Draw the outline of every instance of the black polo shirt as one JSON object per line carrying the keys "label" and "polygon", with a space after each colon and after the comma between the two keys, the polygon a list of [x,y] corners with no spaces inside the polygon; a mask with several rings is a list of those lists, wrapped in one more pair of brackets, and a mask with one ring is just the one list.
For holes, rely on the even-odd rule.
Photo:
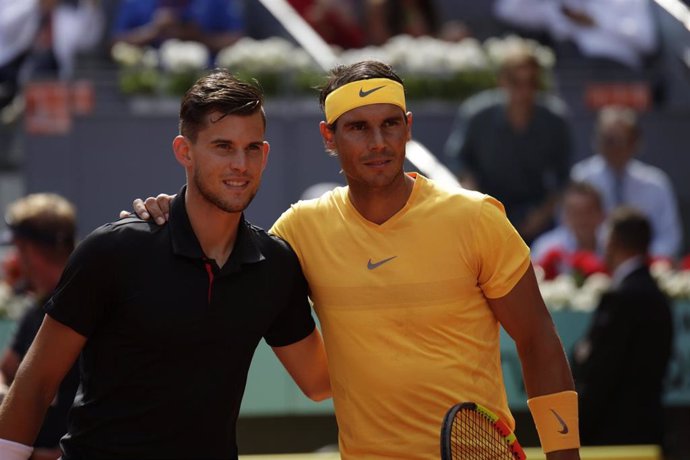
{"label": "black polo shirt", "polygon": [[237,459],[235,428],[249,366],[256,347],[263,336],[270,346],[283,346],[299,341],[311,333],[315,327],[308,304],[306,283],[293,250],[283,241],[242,220],[232,254],[222,269],[204,256],[184,208],[184,187],[172,204],[169,224],[160,226],[130,217],[98,228],[77,247],[70,260],[56,292],[45,308],[51,317],[89,338],[81,356],[82,391],[78,393],[71,413],[69,431],[63,439],[64,459]]}

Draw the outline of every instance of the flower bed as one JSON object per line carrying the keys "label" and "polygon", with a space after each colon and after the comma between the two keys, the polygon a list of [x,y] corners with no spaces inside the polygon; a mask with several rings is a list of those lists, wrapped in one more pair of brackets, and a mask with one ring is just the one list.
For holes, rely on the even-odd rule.
{"label": "flower bed", "polygon": [[[219,52],[216,57],[211,57],[207,49],[199,43],[168,40],[158,49],[145,48],[119,43],[113,47],[112,56],[120,70],[120,88],[126,94],[181,95],[198,77],[211,68],[220,67],[229,69],[241,78],[258,80],[267,96],[309,94],[324,79],[324,73],[304,50],[279,37],[257,40],[246,37]],[[489,39],[482,43],[470,37],[458,42],[448,42],[428,37],[414,38],[402,35],[395,37],[382,46],[343,51],[335,50],[339,63],[346,64],[366,59],[377,59],[391,64],[404,79],[408,98],[437,98],[461,100],[477,92],[496,86],[496,67],[506,53],[516,47],[527,48],[535,54],[545,69],[545,86],[549,85],[551,70],[554,64],[554,55],[552,51],[534,41],[512,36]]]}
{"label": "flower bed", "polygon": [[[548,308],[554,311],[564,310],[583,311],[591,311],[595,309],[599,301],[600,296],[610,287],[611,279],[609,274],[598,269],[592,271],[588,274],[579,270],[575,270],[550,277],[546,269],[539,265],[534,265],[541,293]],[[665,259],[651,260],[650,271],[662,290],[673,302],[690,302],[690,254],[677,264]],[[582,267],[593,267],[591,258],[582,257]]]}

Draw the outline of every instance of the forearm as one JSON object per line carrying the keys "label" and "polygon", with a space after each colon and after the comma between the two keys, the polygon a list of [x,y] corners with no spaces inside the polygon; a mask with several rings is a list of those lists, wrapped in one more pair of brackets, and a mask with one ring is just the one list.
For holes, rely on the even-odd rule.
{"label": "forearm", "polygon": [[28,445],[32,445],[39,431],[48,408],[56,392],[56,388],[47,389],[26,380],[20,372],[0,407],[0,438],[9,440]]}
{"label": "forearm", "polygon": [[[560,340],[554,331],[548,338],[537,341],[533,341],[529,344],[517,349],[521,359],[526,390],[529,398],[534,398],[538,396],[551,395],[575,389],[571,372]],[[579,449],[564,449],[549,452],[545,455],[547,460],[579,460]]]}
{"label": "forearm", "polygon": [[525,385],[528,397],[534,397],[574,389],[574,385],[569,365],[561,342],[553,326],[547,332],[534,339],[522,344],[517,344],[518,353],[520,357]]}

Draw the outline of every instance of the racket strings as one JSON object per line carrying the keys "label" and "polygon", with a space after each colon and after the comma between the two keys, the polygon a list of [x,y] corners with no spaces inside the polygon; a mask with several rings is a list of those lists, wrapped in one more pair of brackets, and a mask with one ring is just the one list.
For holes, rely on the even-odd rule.
{"label": "racket strings", "polygon": [[515,458],[513,453],[507,442],[494,427],[492,422],[484,416],[474,411],[459,411],[454,418],[451,428],[451,458],[461,460],[511,460]]}

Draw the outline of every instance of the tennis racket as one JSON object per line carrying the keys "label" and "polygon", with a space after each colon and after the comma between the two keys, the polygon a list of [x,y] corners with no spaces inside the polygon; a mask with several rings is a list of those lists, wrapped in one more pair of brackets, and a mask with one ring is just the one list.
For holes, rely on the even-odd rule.
{"label": "tennis racket", "polygon": [[466,402],[455,405],[449,409],[445,415],[441,431],[441,460],[525,460],[526,456],[512,431],[497,415],[481,405],[471,402]]}

